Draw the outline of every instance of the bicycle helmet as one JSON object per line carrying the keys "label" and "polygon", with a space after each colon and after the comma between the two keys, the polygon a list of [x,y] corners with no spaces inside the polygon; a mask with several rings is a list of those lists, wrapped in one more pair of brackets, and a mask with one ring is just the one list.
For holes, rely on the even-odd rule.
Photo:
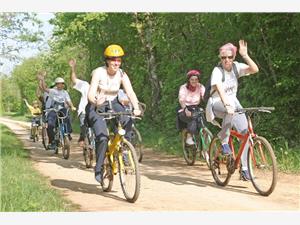
{"label": "bicycle helmet", "polygon": [[111,44],[113,45],[110,45],[105,49],[104,54],[105,58],[121,57],[124,56],[124,52],[121,46],[115,44]]}

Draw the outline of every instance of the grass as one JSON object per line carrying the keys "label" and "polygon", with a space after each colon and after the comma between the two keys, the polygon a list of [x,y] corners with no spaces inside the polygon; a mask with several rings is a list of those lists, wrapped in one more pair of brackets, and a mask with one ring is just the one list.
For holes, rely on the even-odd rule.
{"label": "grass", "polygon": [[77,211],[78,207],[73,204],[69,201],[64,199],[61,193],[57,190],[51,188],[48,184],[46,178],[42,177],[37,171],[33,169],[32,164],[29,159],[28,151],[24,150],[22,144],[8,128],[0,124],[1,138],[1,180],[0,184],[1,202],[0,211],[9,212],[14,212],[18,211],[27,212],[29,211],[34,212],[57,211]]}

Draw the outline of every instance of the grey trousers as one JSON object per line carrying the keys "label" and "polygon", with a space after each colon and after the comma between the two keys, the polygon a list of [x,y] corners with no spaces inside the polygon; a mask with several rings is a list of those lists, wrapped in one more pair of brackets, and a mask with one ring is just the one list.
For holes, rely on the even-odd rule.
{"label": "grey trousers", "polygon": [[[222,119],[222,128],[220,132],[218,133],[218,137],[220,138],[222,143],[228,143],[231,129],[233,127],[240,133],[245,134],[248,130],[248,123],[245,114],[233,113],[235,114],[231,115],[227,114],[226,110],[222,102],[221,101],[217,101],[213,103],[213,111],[216,117]],[[249,143],[248,141],[241,156],[242,170],[247,170],[247,155],[249,147]],[[235,104],[235,109],[237,109],[242,108],[242,107],[238,101],[236,99]]]}

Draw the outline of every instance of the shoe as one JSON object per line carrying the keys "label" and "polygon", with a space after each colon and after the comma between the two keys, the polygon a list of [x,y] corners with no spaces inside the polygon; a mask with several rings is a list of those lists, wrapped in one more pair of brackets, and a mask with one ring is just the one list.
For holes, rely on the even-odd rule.
{"label": "shoe", "polygon": [[243,181],[247,181],[251,180],[248,170],[242,170],[241,174],[241,178]]}
{"label": "shoe", "polygon": [[228,155],[232,154],[231,150],[228,144],[226,143],[224,144],[222,144],[222,154],[224,155]]}
{"label": "shoe", "polygon": [[186,138],[186,144],[189,145],[194,145],[194,142],[191,136],[190,136]]}
{"label": "shoe", "polygon": [[102,172],[95,172],[95,177],[96,181],[100,183],[101,184],[102,184],[103,178]]}
{"label": "shoe", "polygon": [[52,144],[48,144],[47,149],[48,150],[55,150],[56,146],[55,143],[50,143]]}

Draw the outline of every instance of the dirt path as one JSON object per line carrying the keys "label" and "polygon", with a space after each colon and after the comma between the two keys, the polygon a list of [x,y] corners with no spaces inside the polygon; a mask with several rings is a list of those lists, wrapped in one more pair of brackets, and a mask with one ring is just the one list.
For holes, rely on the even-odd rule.
{"label": "dirt path", "polygon": [[228,186],[224,187],[218,187],[214,182],[211,173],[206,166],[198,161],[194,167],[187,166],[184,159],[155,152],[149,149],[145,149],[143,161],[140,165],[142,178],[141,179],[141,190],[139,198],[134,204],[127,202],[124,197],[119,184],[118,177],[115,177],[113,191],[109,193],[104,193],[94,179],[93,173],[93,169],[87,169],[84,163],[81,149],[77,147],[77,140],[78,136],[73,135],[71,154],[69,160],[64,160],[61,154],[55,155],[51,152],[44,150],[41,142],[35,143],[29,140],[29,123],[19,122],[4,118],[0,118],[0,122],[8,126],[24,144],[25,148],[30,151],[31,157],[35,167],[38,171],[49,179],[49,185],[62,191],[66,197],[76,204],[80,205],[80,211],[172,211],[177,210],[200,211],[255,210],[300,210],[300,176],[293,175],[279,174],[279,178],[275,191],[268,197],[263,197],[258,195],[250,182],[244,182],[239,180],[237,171],[232,177]]}

